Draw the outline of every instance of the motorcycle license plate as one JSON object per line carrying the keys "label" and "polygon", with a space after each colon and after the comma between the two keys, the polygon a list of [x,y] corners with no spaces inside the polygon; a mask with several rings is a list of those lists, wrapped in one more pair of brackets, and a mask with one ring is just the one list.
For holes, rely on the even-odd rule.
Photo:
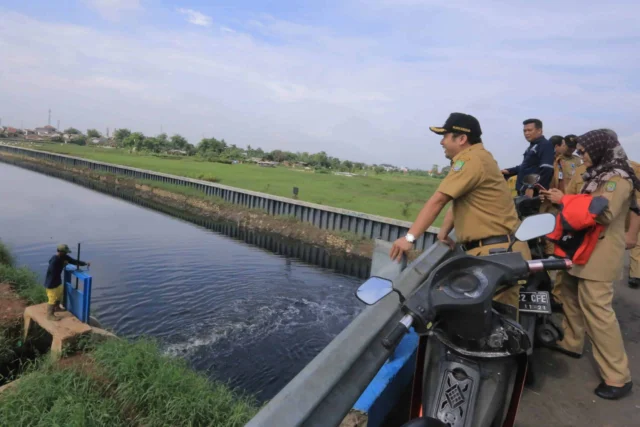
{"label": "motorcycle license plate", "polygon": [[549,292],[544,291],[526,292],[520,292],[519,311],[524,312],[552,314]]}

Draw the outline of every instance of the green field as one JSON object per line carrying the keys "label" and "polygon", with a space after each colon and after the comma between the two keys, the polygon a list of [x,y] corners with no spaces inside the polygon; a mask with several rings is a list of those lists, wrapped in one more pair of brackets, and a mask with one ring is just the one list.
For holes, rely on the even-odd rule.
{"label": "green field", "polygon": [[[275,168],[263,167],[252,164],[238,164],[232,165],[202,161],[195,157],[171,159],[144,154],[132,154],[124,150],[79,146],[68,144],[47,144],[23,145],[29,148],[69,155],[110,163],[128,166],[194,178],[215,178],[220,184],[292,198],[292,190],[294,186],[299,188],[298,200],[305,201],[408,221],[413,221],[426,200],[434,193],[440,181],[434,178],[396,174],[379,174],[369,171],[369,176],[346,177],[329,174],[323,174],[280,166]],[[440,224],[443,213],[436,222],[435,227]]]}

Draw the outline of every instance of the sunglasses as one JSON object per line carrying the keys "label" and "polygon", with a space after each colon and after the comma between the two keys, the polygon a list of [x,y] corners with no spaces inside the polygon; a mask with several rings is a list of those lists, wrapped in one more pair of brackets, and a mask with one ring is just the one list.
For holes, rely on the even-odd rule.
{"label": "sunglasses", "polygon": [[575,151],[577,155],[582,157],[583,155],[584,157],[585,152],[586,151],[582,149],[578,149]]}

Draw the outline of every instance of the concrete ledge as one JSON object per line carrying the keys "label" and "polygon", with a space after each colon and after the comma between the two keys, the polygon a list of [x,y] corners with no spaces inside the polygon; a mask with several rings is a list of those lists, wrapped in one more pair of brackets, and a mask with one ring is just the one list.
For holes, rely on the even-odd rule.
{"label": "concrete ledge", "polygon": [[32,322],[35,322],[52,335],[53,339],[51,349],[51,353],[54,358],[60,356],[64,345],[71,342],[80,336],[90,333],[92,329],[88,324],[83,323],[70,313],[66,311],[56,313],[56,317],[61,319],[57,321],[52,321],[47,319],[47,303],[27,307],[24,312],[24,340],[28,337],[29,332]]}

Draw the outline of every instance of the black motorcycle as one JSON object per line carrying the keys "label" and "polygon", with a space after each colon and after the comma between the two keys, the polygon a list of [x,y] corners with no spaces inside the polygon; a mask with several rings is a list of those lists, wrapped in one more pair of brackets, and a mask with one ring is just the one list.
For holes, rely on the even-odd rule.
{"label": "black motorcycle", "polygon": [[[486,427],[513,426],[527,371],[527,353],[533,345],[528,333],[503,305],[492,300],[498,287],[518,286],[520,281],[539,271],[566,269],[571,268],[571,261],[563,259],[545,259],[526,261],[518,252],[504,252],[481,256],[458,255],[446,261],[433,270],[408,298],[400,295],[402,318],[395,328],[380,344],[392,352],[411,327],[421,336],[423,345],[419,345],[414,381],[410,420],[404,427]],[[516,238],[521,241],[527,241],[553,231],[555,220],[552,214],[541,214],[526,218],[516,233]],[[394,291],[400,294],[387,279],[372,277],[357,289],[356,296],[366,304],[374,304]],[[528,301],[532,306],[549,304],[542,295],[540,301]]]}
{"label": "black motorcycle", "polygon": [[[528,277],[520,296],[520,309],[521,317],[520,322],[528,332],[534,344],[539,343],[546,345],[552,344],[563,339],[564,335],[561,325],[556,323],[551,316],[552,311],[561,311],[561,306],[554,303],[552,295],[553,283],[548,271],[539,271]],[[538,184],[541,175],[531,174],[524,177],[523,182],[525,188],[534,190],[534,197],[519,196],[514,199],[516,210],[520,219],[524,220],[531,216],[539,214],[541,206],[541,199],[537,194],[539,190],[544,188]],[[527,241],[532,255],[532,259],[544,259],[544,240],[542,236]],[[529,310],[529,306],[533,299],[538,299],[541,292],[546,292],[550,299],[548,310]],[[533,377],[529,374],[527,384],[533,383]]]}

